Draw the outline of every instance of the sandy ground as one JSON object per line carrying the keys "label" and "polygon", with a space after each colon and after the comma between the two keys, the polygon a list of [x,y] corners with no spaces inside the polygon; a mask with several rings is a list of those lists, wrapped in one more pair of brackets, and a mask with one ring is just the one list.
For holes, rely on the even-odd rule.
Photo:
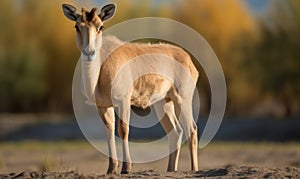
{"label": "sandy ground", "polygon": [[189,154],[186,146],[182,147],[179,163],[179,172],[166,172],[167,162],[167,157],[152,163],[134,164],[132,173],[128,175],[124,175],[106,176],[105,174],[108,163],[108,159],[87,143],[85,142],[49,142],[45,143],[35,142],[19,142],[9,143],[5,143],[0,143],[0,177],[33,178],[40,178],[45,177],[54,178],[58,177],[81,178],[93,178],[97,177],[106,178],[139,178],[143,177],[154,178],[248,178],[300,178],[300,143],[211,143],[208,147],[199,150],[199,157],[200,171],[196,172],[189,172],[190,165]]}
{"label": "sandy ground", "polygon": [[76,171],[60,172],[29,172],[13,173],[0,175],[1,178],[9,177],[16,178],[105,178],[114,179],[121,178],[212,178],[210,179],[219,178],[244,178],[242,179],[251,178],[300,178],[300,173],[299,175],[300,169],[291,167],[279,168],[269,168],[244,166],[240,167],[234,166],[229,166],[210,170],[201,170],[197,172],[163,172],[163,173],[152,170],[136,171],[130,174],[116,175],[101,175],[97,174],[89,175],[85,175],[81,174]]}

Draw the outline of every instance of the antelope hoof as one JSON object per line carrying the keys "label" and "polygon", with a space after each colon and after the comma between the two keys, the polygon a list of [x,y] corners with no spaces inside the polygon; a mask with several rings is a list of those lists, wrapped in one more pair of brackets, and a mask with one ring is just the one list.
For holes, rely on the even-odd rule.
{"label": "antelope hoof", "polygon": [[123,171],[122,169],[121,174],[129,174],[129,171]]}
{"label": "antelope hoof", "polygon": [[177,171],[173,168],[169,168],[168,166],[167,172],[174,172]]}
{"label": "antelope hoof", "polygon": [[107,168],[107,174],[109,175],[113,174],[117,174],[118,164],[118,162],[117,161],[110,158],[108,170]]}
{"label": "antelope hoof", "polygon": [[131,170],[131,163],[127,162],[123,162],[122,167],[121,174],[129,174]]}
{"label": "antelope hoof", "polygon": [[106,174],[109,175],[113,175],[117,174],[117,171],[115,170],[108,169]]}

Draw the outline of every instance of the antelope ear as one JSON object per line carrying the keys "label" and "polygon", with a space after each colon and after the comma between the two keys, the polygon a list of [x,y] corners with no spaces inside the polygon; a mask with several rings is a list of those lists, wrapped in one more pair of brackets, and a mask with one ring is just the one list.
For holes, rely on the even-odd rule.
{"label": "antelope ear", "polygon": [[77,10],[74,6],[67,4],[63,4],[62,7],[64,15],[69,19],[73,21],[76,21],[80,15],[76,13],[76,9]]}
{"label": "antelope ear", "polygon": [[101,10],[101,11],[99,15],[100,19],[104,22],[112,18],[115,13],[116,9],[116,5],[114,4],[107,4],[109,5],[105,5]]}

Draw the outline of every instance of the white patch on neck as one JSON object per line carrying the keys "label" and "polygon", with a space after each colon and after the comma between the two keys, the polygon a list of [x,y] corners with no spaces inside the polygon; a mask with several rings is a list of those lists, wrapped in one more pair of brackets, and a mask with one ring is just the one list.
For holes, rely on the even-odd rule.
{"label": "white patch on neck", "polygon": [[96,52],[95,55],[94,59],[87,59],[87,57],[83,55],[81,55],[81,59],[82,79],[82,86],[81,90],[84,96],[87,98],[86,103],[89,105],[95,105],[96,103],[96,93],[99,92],[96,88],[97,87],[100,71],[101,65],[112,52],[123,44],[125,43],[121,41],[120,40],[113,36],[105,36],[102,41],[102,45],[101,49]]}
{"label": "white patch on neck", "polygon": [[82,59],[81,58],[82,77],[82,92],[87,99],[86,102],[89,105],[94,105],[96,104],[95,95],[96,88],[99,76],[100,70],[100,59],[97,58],[91,61],[86,61]]}

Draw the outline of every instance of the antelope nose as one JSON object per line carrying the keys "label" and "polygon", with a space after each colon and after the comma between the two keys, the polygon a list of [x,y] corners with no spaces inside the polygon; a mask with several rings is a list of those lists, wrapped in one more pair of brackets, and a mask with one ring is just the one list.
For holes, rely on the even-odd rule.
{"label": "antelope nose", "polygon": [[83,52],[82,53],[86,56],[93,56],[95,54],[95,50],[87,51],[89,50],[83,50]]}

